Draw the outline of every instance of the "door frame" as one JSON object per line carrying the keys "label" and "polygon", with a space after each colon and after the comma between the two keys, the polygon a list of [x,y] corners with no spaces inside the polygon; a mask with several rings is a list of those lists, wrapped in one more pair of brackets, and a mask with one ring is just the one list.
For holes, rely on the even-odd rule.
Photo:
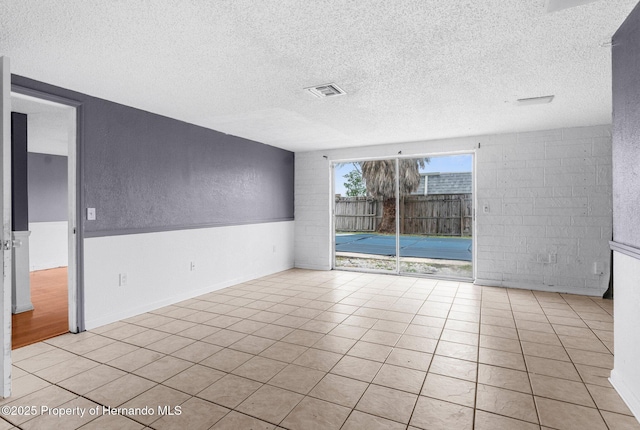
{"label": "door frame", "polygon": [[[331,202],[330,211],[330,233],[331,259],[330,266],[332,270],[336,270],[353,271],[367,273],[377,273],[404,276],[413,276],[440,279],[447,279],[474,282],[477,276],[477,266],[476,262],[477,250],[477,244],[476,235],[477,231],[476,220],[477,194],[476,189],[477,162],[476,149],[458,151],[409,154],[399,154],[384,156],[353,158],[328,158],[331,178],[330,183]],[[371,269],[354,269],[350,268],[336,267],[336,262],[335,239],[336,235],[335,228],[335,166],[338,164],[364,161],[387,160],[394,160],[397,172],[399,165],[399,160],[406,159],[438,157],[452,156],[456,155],[472,155],[472,199],[473,203],[472,224],[472,279],[465,278],[445,277],[426,274],[405,273],[400,271],[400,250],[399,239],[400,235],[399,204],[399,178],[397,174],[395,178],[396,187],[396,271],[386,271]]]}
{"label": "door frame", "polygon": [[67,106],[74,109],[74,117],[68,119],[75,120],[75,125],[70,122],[68,152],[68,171],[67,180],[69,185],[74,185],[68,187],[68,255],[69,259],[68,282],[68,309],[69,331],[73,333],[84,331],[84,312],[83,229],[82,203],[83,195],[81,185],[82,171],[82,102],[14,84],[11,87],[11,92],[44,101]]}

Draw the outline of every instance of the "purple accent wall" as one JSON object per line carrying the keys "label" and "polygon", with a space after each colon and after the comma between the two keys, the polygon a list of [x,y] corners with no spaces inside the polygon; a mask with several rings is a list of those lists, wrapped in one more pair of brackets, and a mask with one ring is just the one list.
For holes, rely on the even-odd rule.
{"label": "purple accent wall", "polygon": [[81,179],[84,207],[96,207],[97,220],[84,222],[84,237],[91,237],[204,227],[269,222],[293,219],[294,154],[291,152],[93,97],[14,75],[11,84],[81,102],[82,136],[81,160],[83,173]]}
{"label": "purple accent wall", "polygon": [[640,54],[640,5],[637,5],[629,16],[615,34],[612,40],[613,104],[613,225],[614,242],[640,249]]}

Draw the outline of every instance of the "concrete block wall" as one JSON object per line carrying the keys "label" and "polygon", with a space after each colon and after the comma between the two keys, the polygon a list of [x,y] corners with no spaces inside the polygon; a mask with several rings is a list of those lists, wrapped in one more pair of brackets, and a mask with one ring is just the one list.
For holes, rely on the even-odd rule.
{"label": "concrete block wall", "polygon": [[610,267],[608,242],[611,238],[611,136],[610,125],[599,126],[384,145],[335,150],[296,153],[295,208],[295,263],[296,267],[331,270],[331,162],[395,156],[401,151],[403,156],[471,152],[475,154],[476,239],[475,244],[475,279],[478,284],[597,295],[601,295],[607,288]]}

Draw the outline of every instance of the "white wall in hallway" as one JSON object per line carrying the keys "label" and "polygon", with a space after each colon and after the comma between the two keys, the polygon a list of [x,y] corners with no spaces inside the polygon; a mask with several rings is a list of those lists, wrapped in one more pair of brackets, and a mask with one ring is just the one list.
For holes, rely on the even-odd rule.
{"label": "white wall in hallway", "polygon": [[[476,247],[476,282],[480,284],[594,295],[601,295],[607,288],[610,267],[608,242],[611,238],[611,131],[609,125],[598,126],[384,145],[325,151],[296,153],[295,186],[295,267],[325,270],[331,269],[331,161],[368,158],[394,157],[401,151],[404,156],[476,151]],[[483,205],[488,205],[489,213],[482,212]],[[593,274],[596,263],[601,274]]]}
{"label": "white wall in hallway", "polygon": [[[293,264],[293,245],[294,221],[280,222],[151,233],[89,238],[84,240],[85,260],[85,328],[90,329],[245,281],[292,268]],[[126,285],[119,286],[119,274],[126,274]],[[192,260],[195,264],[195,270],[190,270]]]}
{"label": "white wall in hallway", "polygon": [[29,223],[30,237],[29,261],[30,271],[42,270],[59,267],[66,267],[68,264],[68,221],[60,221],[58,222],[37,222]]}

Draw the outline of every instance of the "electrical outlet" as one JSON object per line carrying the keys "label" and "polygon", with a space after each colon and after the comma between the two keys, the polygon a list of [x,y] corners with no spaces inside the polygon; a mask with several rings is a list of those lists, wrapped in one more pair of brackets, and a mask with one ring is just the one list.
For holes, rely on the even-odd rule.
{"label": "electrical outlet", "polygon": [[194,271],[196,270],[196,266],[195,262],[191,261],[190,264],[190,271]]}
{"label": "electrical outlet", "polygon": [[127,285],[127,274],[125,273],[120,273],[119,276],[119,286],[123,287]]}
{"label": "electrical outlet", "polygon": [[87,220],[89,221],[96,220],[96,209],[94,208],[87,208]]}
{"label": "electrical outlet", "polygon": [[490,208],[489,203],[484,203],[483,206],[483,213],[490,213]]}
{"label": "electrical outlet", "polygon": [[593,267],[593,273],[596,275],[603,275],[604,273],[604,264],[601,262],[594,262]]}

